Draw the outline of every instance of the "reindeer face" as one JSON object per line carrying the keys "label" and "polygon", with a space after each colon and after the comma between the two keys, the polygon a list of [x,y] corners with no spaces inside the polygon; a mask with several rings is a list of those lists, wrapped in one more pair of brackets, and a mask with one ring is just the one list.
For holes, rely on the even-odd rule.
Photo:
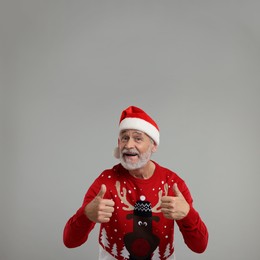
{"label": "reindeer face", "polygon": [[[162,190],[159,191],[158,196],[158,201],[156,205],[152,208],[150,202],[146,200],[145,196],[140,196],[140,200],[137,200],[133,207],[127,200],[126,194],[126,190],[124,187],[122,188],[123,196],[120,190],[120,181],[116,181],[116,186],[119,197],[126,207],[123,207],[123,210],[129,211],[133,211],[133,213],[127,215],[127,220],[133,219],[133,232],[127,233],[124,237],[124,243],[126,248],[130,254],[130,259],[140,260],[151,259],[152,254],[159,244],[160,240],[153,232],[152,221],[159,221],[159,216],[153,216],[152,212],[160,212],[159,208],[162,194]],[[165,185],[165,193],[168,191]]]}
{"label": "reindeer face", "polygon": [[150,256],[154,250],[155,250],[159,243],[159,238],[153,234],[152,229],[152,220],[158,221],[159,217],[152,216],[151,206],[150,202],[138,200],[134,207],[134,214],[128,214],[127,219],[133,218],[133,232],[129,233],[125,235],[124,240],[126,247],[130,254],[135,259],[144,259]]}

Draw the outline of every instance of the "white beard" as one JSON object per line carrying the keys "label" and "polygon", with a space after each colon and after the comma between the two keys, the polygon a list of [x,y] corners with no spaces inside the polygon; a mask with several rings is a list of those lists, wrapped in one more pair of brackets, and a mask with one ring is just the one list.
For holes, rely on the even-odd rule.
{"label": "white beard", "polygon": [[122,151],[120,151],[120,156],[119,158],[122,165],[125,169],[130,170],[135,170],[141,168],[146,165],[149,161],[151,157],[152,153],[152,147],[150,146],[146,152],[142,154],[139,155],[139,160],[135,163],[129,162],[124,160]]}

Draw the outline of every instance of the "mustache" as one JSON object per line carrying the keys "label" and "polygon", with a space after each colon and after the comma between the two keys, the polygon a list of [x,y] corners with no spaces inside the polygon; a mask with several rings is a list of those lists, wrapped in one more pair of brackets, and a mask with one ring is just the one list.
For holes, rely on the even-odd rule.
{"label": "mustache", "polygon": [[135,149],[134,148],[128,149],[124,148],[121,152],[121,154],[135,154],[139,155],[139,152]]}

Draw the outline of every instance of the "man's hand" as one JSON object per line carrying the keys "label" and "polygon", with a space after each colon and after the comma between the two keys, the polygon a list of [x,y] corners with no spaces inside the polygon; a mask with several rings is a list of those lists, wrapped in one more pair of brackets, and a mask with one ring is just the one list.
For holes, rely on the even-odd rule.
{"label": "man's hand", "polygon": [[113,200],[107,199],[103,199],[104,196],[106,192],[106,187],[103,183],[99,192],[95,198],[85,207],[85,213],[88,218],[92,221],[98,223],[104,223],[109,222],[113,212],[114,212],[114,206],[115,204]]}
{"label": "man's hand", "polygon": [[162,197],[161,202],[162,202],[161,206],[161,210],[164,216],[168,219],[179,220],[185,217],[188,213],[190,209],[190,205],[187,202],[182,194],[178,188],[177,183],[175,183],[173,187],[173,192],[174,190],[175,195],[174,197],[170,196],[166,196]]}

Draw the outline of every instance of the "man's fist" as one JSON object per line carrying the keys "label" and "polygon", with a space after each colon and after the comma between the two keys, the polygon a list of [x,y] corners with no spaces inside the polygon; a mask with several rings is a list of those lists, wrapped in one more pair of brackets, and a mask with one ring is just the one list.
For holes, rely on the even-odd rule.
{"label": "man's fist", "polygon": [[109,222],[113,212],[114,212],[114,206],[115,204],[113,200],[107,199],[103,199],[104,196],[106,192],[106,187],[103,183],[99,192],[95,198],[85,207],[85,213],[88,218],[92,221],[98,223],[104,223]]}
{"label": "man's fist", "polygon": [[188,213],[190,209],[190,206],[185,199],[183,195],[180,191],[177,185],[177,183],[176,183],[173,185],[173,189],[175,196],[166,196],[162,197],[161,202],[161,210],[165,218],[176,220],[179,220],[185,217]]}

